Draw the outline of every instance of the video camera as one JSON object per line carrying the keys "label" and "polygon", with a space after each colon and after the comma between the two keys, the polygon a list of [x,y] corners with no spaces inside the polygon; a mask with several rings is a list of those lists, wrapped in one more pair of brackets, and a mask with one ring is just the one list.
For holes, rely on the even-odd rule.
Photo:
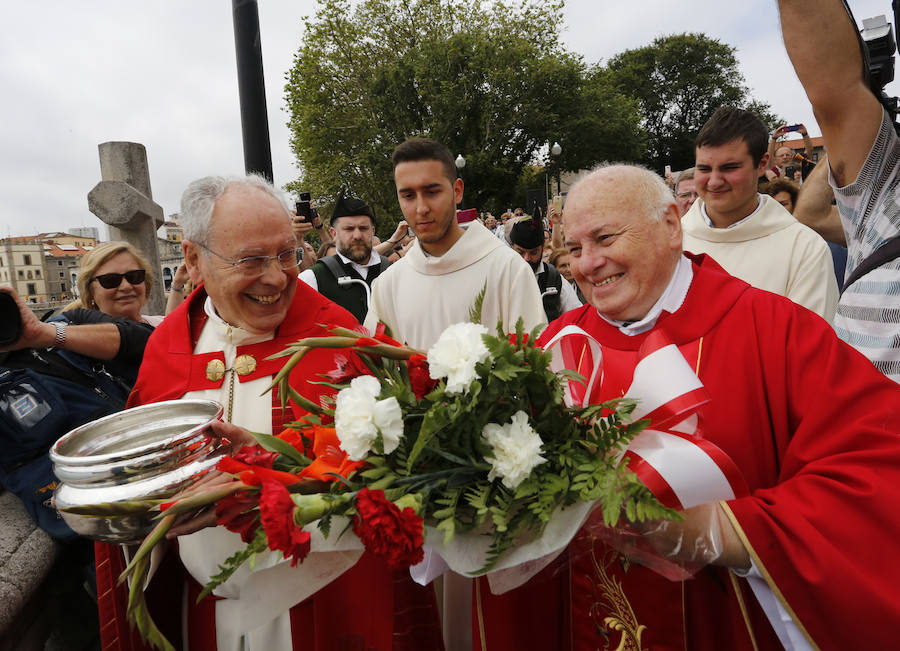
{"label": "video camera", "polygon": [[[896,129],[900,134],[900,125],[897,121],[898,111],[898,97],[889,97],[883,88],[894,79],[895,67],[894,54],[898,51],[893,27],[886,19],[884,14],[863,20],[863,28],[860,32],[861,48],[870,88],[888,113]],[[898,21],[898,0],[891,0],[895,26]],[[853,15],[846,1],[844,0],[845,7],[852,20]]]}

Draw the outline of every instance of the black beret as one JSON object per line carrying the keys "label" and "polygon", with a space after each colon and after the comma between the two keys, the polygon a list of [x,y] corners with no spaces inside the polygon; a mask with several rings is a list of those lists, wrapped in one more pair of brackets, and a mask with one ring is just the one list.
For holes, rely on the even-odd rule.
{"label": "black beret", "polygon": [[346,216],[368,216],[374,224],[375,220],[374,211],[364,202],[358,198],[346,196],[342,190],[335,204],[331,219],[332,226],[338,218]]}
{"label": "black beret", "polygon": [[533,249],[544,244],[544,231],[541,223],[537,220],[531,217],[526,216],[513,224],[509,237],[510,242],[525,249]]}

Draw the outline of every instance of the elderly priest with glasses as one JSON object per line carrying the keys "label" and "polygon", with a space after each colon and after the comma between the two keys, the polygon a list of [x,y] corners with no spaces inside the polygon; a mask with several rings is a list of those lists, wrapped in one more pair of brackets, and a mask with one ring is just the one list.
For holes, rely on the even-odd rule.
{"label": "elderly priest with glasses", "polygon": [[[303,337],[327,334],[320,324],[359,327],[353,316],[297,279],[298,250],[285,203],[276,189],[262,178],[251,175],[237,178],[207,177],[191,183],[182,197],[183,254],[196,291],[153,333],[130,402],[130,406],[185,397],[216,400],[225,406],[225,423],[216,426],[217,433],[237,444],[250,440],[247,432],[279,433],[286,423],[304,415],[298,408],[282,412],[276,392],[266,390],[287,358],[266,359]],[[432,590],[412,584],[407,573],[395,574],[385,563],[366,553],[341,576],[302,602],[292,595],[303,567],[291,567],[279,551],[260,554],[253,568],[243,567],[210,596],[196,602],[201,588],[228,557],[244,546],[239,535],[217,526],[178,536],[177,552],[171,548],[146,591],[151,614],[177,648],[224,651],[364,648],[393,649],[440,648],[440,632]],[[123,560],[119,548],[97,543],[98,588],[103,649],[147,649],[125,621],[124,590],[114,588]],[[335,367],[333,356],[324,350],[310,352],[290,374],[291,385],[303,396],[317,403],[325,388],[309,382]]]}

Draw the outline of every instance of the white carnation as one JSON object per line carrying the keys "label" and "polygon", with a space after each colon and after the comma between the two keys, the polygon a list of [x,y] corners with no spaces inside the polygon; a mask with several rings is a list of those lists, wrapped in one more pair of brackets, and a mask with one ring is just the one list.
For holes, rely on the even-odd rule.
{"label": "white carnation", "polygon": [[520,410],[513,415],[510,423],[503,425],[491,423],[484,426],[482,432],[483,437],[492,448],[493,457],[485,457],[492,467],[487,479],[492,480],[499,476],[506,487],[513,490],[530,475],[534,467],[546,461],[540,454],[542,441],[538,433],[533,430],[529,423],[527,414]]}
{"label": "white carnation", "polygon": [[380,382],[374,376],[360,376],[352,380],[349,387],[341,390],[337,395],[335,409],[335,429],[342,448],[353,461],[362,460],[372,451],[377,434],[381,432],[385,453],[390,453],[398,446],[403,430],[402,412],[396,398],[392,397],[382,400],[376,400],[381,390]]}
{"label": "white carnation", "polygon": [[470,323],[457,323],[444,330],[435,344],[428,350],[427,357],[430,376],[434,379],[446,378],[447,391],[451,393],[467,393],[469,385],[478,377],[475,368],[476,364],[492,358],[481,336],[488,333],[488,329],[483,325]]}
{"label": "white carnation", "polygon": [[380,395],[381,389],[381,384],[379,380],[373,376],[369,375],[363,375],[352,379],[349,388],[363,393],[372,397],[372,399],[376,399]]}
{"label": "white carnation", "polygon": [[399,444],[403,431],[403,413],[397,400],[394,396],[376,402],[373,415],[375,424],[382,436],[384,453],[388,454],[394,451]]}

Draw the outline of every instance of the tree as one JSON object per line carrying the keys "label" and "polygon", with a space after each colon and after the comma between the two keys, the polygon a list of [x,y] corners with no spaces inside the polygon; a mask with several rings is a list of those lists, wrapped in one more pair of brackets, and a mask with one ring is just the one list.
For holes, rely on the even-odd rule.
{"label": "tree", "polygon": [[[625,98],[599,70],[592,69],[560,45],[562,3],[551,0],[508,3],[502,0],[489,5],[478,0],[364,0],[351,12],[348,0],[321,0],[315,17],[306,21],[303,41],[288,77],[286,92],[293,149],[302,168],[301,178],[289,187],[310,189],[317,196],[328,200],[344,185],[372,204],[377,214],[394,224],[397,211],[390,158],[394,146],[411,136],[433,137],[465,157],[466,206],[495,210],[513,201],[516,183],[525,168],[537,161],[550,140],[564,142],[563,169],[576,169],[606,157],[636,157],[642,153],[636,101]],[[383,225],[378,232],[389,233],[393,226]]]}
{"label": "tree", "polygon": [[660,172],[667,163],[677,170],[693,166],[694,156],[693,141],[702,126],[717,108],[724,105],[738,106],[755,112],[771,129],[778,120],[766,104],[751,99],[739,69],[734,48],[701,34],[682,34],[656,38],[651,45],[623,52],[609,60],[607,67],[617,89],[638,102],[647,139],[647,148],[644,163]]}

